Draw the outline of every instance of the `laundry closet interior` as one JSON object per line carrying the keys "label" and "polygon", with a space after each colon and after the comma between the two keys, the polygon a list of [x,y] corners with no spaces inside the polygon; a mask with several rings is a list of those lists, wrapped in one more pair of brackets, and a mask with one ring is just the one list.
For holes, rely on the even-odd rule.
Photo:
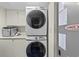
{"label": "laundry closet interior", "polygon": [[54,3],[52,2],[0,2],[0,57],[47,57],[52,56],[50,57],[54,56],[54,31],[53,27],[54,28]]}

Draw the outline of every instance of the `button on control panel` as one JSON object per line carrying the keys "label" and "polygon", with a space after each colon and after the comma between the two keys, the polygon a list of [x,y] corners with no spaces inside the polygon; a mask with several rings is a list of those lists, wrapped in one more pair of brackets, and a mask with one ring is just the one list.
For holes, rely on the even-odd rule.
{"label": "button on control panel", "polygon": [[46,36],[40,36],[38,37],[39,39],[37,40],[47,40]]}

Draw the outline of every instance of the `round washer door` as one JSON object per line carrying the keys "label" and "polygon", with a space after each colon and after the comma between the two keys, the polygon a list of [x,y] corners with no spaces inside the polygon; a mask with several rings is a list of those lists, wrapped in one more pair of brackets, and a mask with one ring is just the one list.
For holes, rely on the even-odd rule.
{"label": "round washer door", "polygon": [[26,53],[28,57],[44,57],[45,55],[46,49],[45,51],[45,46],[40,42],[33,42],[29,44],[26,49]]}
{"label": "round washer door", "polygon": [[41,28],[45,23],[46,19],[45,20],[45,16],[43,12],[39,10],[33,10],[27,15],[26,19],[29,26],[35,29]]}

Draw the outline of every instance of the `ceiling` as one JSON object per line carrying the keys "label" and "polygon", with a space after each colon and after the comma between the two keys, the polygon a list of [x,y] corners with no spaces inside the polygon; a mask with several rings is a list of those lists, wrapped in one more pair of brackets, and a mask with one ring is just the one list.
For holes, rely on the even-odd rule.
{"label": "ceiling", "polygon": [[25,9],[26,6],[39,6],[43,7],[48,8],[49,3],[47,2],[0,2],[0,6],[1,8],[14,9]]}

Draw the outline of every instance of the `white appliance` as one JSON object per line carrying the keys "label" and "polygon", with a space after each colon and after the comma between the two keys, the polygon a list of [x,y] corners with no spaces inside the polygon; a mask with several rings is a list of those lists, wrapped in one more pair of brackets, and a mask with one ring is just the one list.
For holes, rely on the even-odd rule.
{"label": "white appliance", "polygon": [[16,44],[14,53],[16,54],[13,56],[22,57],[47,57],[47,41],[45,40],[40,40],[42,41],[36,40],[28,40],[30,41],[22,40],[15,40],[15,44]]}
{"label": "white appliance", "polygon": [[27,42],[26,49],[26,56],[29,57],[47,57],[47,41],[25,41]]}
{"label": "white appliance", "polygon": [[26,31],[27,35],[47,35],[47,9],[40,7],[26,7]]}

